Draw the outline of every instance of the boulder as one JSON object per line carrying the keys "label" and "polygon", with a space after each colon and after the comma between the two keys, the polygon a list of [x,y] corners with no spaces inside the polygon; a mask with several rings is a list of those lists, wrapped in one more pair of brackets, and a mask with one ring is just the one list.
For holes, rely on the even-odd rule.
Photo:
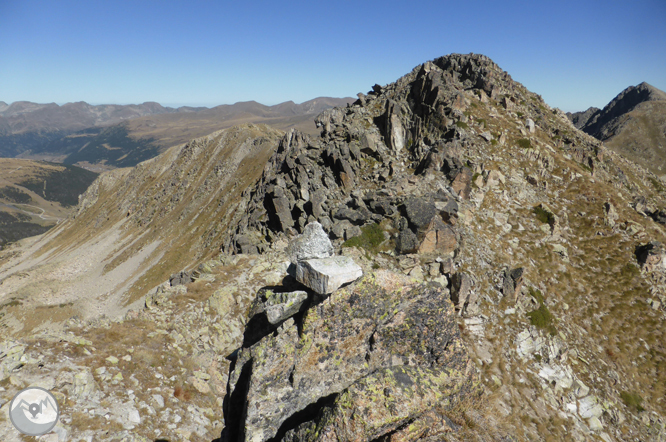
{"label": "boulder", "polygon": [[469,199],[471,190],[471,184],[473,175],[472,170],[467,167],[462,167],[453,180],[452,185],[453,190],[464,200]]}
{"label": "boulder", "polygon": [[290,242],[287,249],[287,253],[292,263],[297,263],[298,261],[315,258],[316,259],[329,257],[333,255],[333,246],[327,234],[323,229],[321,224],[317,222],[311,222],[304,227],[303,233]]}
{"label": "boulder", "polygon": [[502,291],[503,295],[513,302],[517,301],[517,295],[520,291],[522,287],[523,281],[523,267],[510,270],[507,268],[504,270],[502,286]]}
{"label": "boulder", "polygon": [[525,125],[529,133],[534,133],[535,131],[535,124],[533,120],[529,118],[525,120]]}
{"label": "boulder", "polygon": [[642,268],[649,272],[666,269],[666,260],[664,260],[664,256],[666,256],[666,249],[659,241],[651,241],[651,242],[636,247],[635,254],[638,262]]}
{"label": "boulder", "polygon": [[476,302],[476,295],[472,289],[472,280],[470,276],[464,273],[456,273],[451,276],[451,288],[450,292],[451,296],[451,300],[456,307],[458,309],[462,310],[475,308]]}
{"label": "boulder", "polygon": [[487,187],[494,187],[500,184],[505,184],[506,179],[502,173],[496,170],[490,170],[486,178],[486,183],[485,183]]}
{"label": "boulder", "polygon": [[291,212],[291,205],[288,199],[284,195],[284,191],[279,187],[275,187],[275,193],[271,196],[269,196],[269,202],[272,207],[272,211],[277,221],[276,227],[281,231],[285,231],[294,226],[294,221]]}
{"label": "boulder", "polygon": [[410,227],[414,230],[418,230],[426,227],[437,213],[437,210],[434,203],[423,198],[408,198],[404,204],[404,208],[405,216],[409,222]]}
{"label": "boulder", "polygon": [[308,297],[307,291],[298,291],[282,293],[269,290],[263,290],[259,295],[253,306],[250,314],[251,318],[257,315],[264,314],[269,324],[274,325],[279,324],[300,311]]}
{"label": "boulder", "polygon": [[181,272],[171,275],[169,279],[169,283],[171,287],[188,284],[193,281],[192,275],[191,277],[191,272],[181,271]]}
{"label": "boulder", "polygon": [[371,215],[368,209],[364,207],[355,210],[344,206],[335,212],[334,218],[340,220],[347,220],[356,225],[363,225],[369,219]]}
{"label": "boulder", "polygon": [[606,202],[604,205],[604,223],[611,228],[615,227],[617,219],[619,218],[619,216],[614,205],[610,202]]}
{"label": "boulder", "polygon": [[291,272],[293,277],[302,284],[321,295],[326,295],[332,293],[346,283],[352,282],[364,275],[361,267],[354,262],[350,257],[344,256],[333,256],[333,257],[318,259],[308,259],[299,261]]}
{"label": "boulder", "polygon": [[453,253],[457,246],[457,241],[455,233],[451,227],[443,223],[439,216],[435,216],[431,221],[426,228],[424,236],[418,250],[420,254],[430,254],[435,253],[446,254]]}
{"label": "boulder", "polygon": [[410,229],[405,229],[399,232],[396,242],[396,250],[399,254],[403,254],[414,253],[418,250],[419,246],[419,242],[418,238]]}
{"label": "boulder", "polygon": [[241,254],[258,254],[258,248],[255,242],[247,235],[239,235],[236,239],[236,243],[238,250]]}

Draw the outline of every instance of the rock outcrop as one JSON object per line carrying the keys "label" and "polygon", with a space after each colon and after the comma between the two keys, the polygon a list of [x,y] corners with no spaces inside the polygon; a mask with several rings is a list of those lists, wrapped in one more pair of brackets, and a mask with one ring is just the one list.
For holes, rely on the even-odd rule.
{"label": "rock outcrop", "polygon": [[417,425],[420,430],[404,440],[415,440],[424,435],[437,435],[441,428],[425,428],[423,417],[440,416],[440,420],[460,401],[475,392],[475,370],[461,340],[452,303],[441,288],[410,285],[405,277],[383,271],[368,276],[361,281],[338,291],[326,302],[311,305],[302,317],[289,319],[274,333],[239,351],[233,364],[225,407],[226,441],[310,440],[374,440],[400,431],[406,424]]}

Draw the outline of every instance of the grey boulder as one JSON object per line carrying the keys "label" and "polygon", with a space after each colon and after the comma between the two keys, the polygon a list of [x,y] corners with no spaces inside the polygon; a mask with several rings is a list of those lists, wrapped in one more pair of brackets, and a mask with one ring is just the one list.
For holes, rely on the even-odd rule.
{"label": "grey boulder", "polygon": [[330,294],[346,283],[352,282],[362,276],[363,272],[360,266],[353,261],[350,257],[342,256],[331,257],[318,259],[310,259],[299,261],[296,265],[292,275],[295,279],[320,295]]}
{"label": "grey boulder", "polygon": [[326,258],[333,255],[333,247],[328,236],[319,222],[310,222],[305,227],[302,234],[295,238],[288,246],[287,252],[292,263],[296,263],[302,260],[311,259]]}

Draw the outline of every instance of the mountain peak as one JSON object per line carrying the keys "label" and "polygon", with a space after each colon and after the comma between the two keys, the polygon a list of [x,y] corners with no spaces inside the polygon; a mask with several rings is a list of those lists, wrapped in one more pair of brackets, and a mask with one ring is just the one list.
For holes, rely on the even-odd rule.
{"label": "mountain peak", "polygon": [[634,88],[642,93],[642,94],[647,95],[648,99],[644,101],[657,101],[666,100],[666,92],[663,91],[653,86],[646,82],[642,82]]}
{"label": "mountain peak", "polygon": [[643,82],[635,86],[629,86],[621,92],[602,109],[591,112],[589,112],[595,108],[591,108],[584,112],[580,112],[569,114],[569,117],[578,128],[595,137],[602,141],[608,140],[617,134],[621,120],[628,114],[636,109],[644,103],[666,101],[666,92],[662,91],[646,82]]}

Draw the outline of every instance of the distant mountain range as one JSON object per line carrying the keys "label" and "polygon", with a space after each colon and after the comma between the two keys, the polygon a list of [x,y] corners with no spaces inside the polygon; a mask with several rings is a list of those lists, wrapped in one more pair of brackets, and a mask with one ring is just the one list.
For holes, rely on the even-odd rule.
{"label": "distant mountain range", "polygon": [[568,116],[576,127],[602,141],[608,146],[617,152],[660,176],[666,175],[666,93],[644,82],[636,86],[629,87],[623,91],[602,109],[592,107],[583,112],[569,113]]}
{"label": "distant mountain range", "polygon": [[295,128],[313,134],[317,132],[312,119],[323,110],[353,102],[353,98],[337,98],[321,97],[298,104],[290,101],[267,107],[254,101],[218,106],[213,108],[197,107],[168,108],[152,101],[137,105],[91,105],[84,102],[70,103],[60,106],[54,103],[42,104],[28,102],[0,103],[0,157],[18,157],[62,162],[66,164],[80,164],[94,169],[94,164],[106,168],[133,166],[139,162],[155,156],[169,147],[232,125],[244,123],[264,123],[280,129]]}

